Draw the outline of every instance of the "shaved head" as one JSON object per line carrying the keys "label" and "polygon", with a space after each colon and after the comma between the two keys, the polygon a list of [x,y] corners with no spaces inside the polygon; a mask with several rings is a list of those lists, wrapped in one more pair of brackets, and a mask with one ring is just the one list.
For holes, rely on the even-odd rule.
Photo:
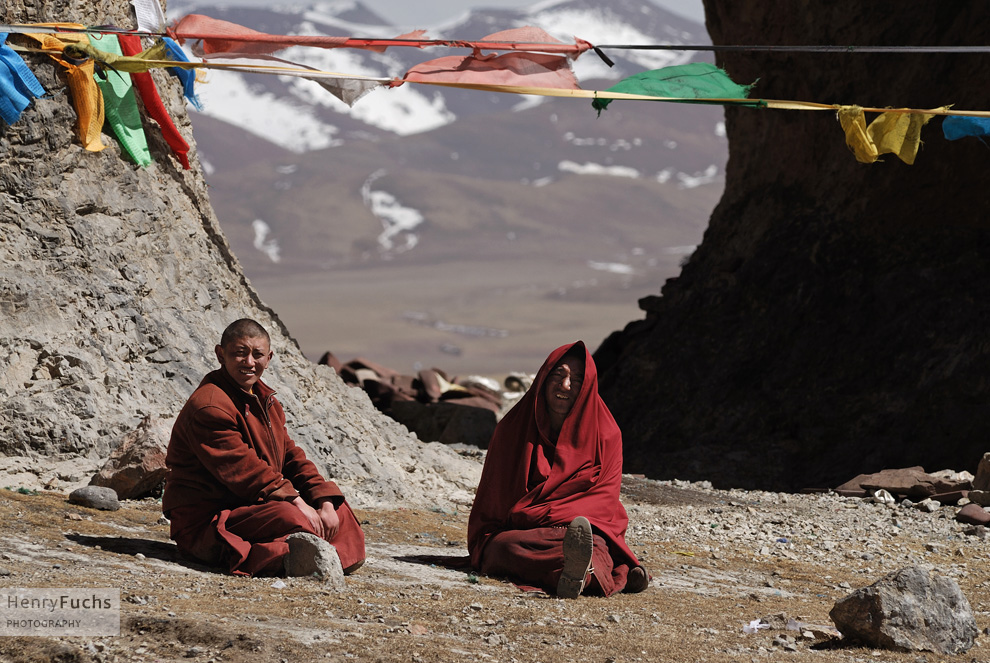
{"label": "shaved head", "polygon": [[243,318],[232,323],[226,328],[222,334],[220,342],[220,346],[225,348],[233,341],[244,338],[263,338],[270,342],[270,337],[266,329],[259,323],[251,319]]}

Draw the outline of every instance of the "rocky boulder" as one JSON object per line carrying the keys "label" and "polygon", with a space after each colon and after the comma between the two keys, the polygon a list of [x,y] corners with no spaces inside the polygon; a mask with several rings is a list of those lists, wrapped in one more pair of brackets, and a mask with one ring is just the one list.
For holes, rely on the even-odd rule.
{"label": "rocky boulder", "polygon": [[[127,159],[113,136],[104,135],[105,151],[85,152],[74,133],[76,116],[61,68],[46,55],[26,53],[25,60],[49,94],[32,102],[16,124],[0,126],[0,454],[10,457],[105,460],[113,444],[143,420],[172,418],[215,361],[212,350],[226,324],[241,317],[254,317],[270,331],[275,358],[266,376],[285,408],[293,437],[356,504],[434,504],[455,495],[462,500],[477,483],[481,467],[439,444],[420,444],[405,428],[376,411],[365,395],[344,385],[331,369],[309,363],[275,312],[265,305],[247,280],[212,211],[178,81],[159,69],[152,76],[170,115],[191,147],[192,170],[185,170],[172,158],[156,124],[143,116],[154,163],[143,169]],[[4,20],[12,23],[53,22],[134,26],[132,6],[125,0],[80,3],[67,0],[10,0],[4,4]]]}
{"label": "rocky boulder", "polygon": [[136,430],[125,435],[120,445],[115,449],[98,473],[92,477],[89,485],[112,488],[120,499],[135,499],[147,496],[161,496],[167,470],[165,460],[173,420],[145,418]]}
{"label": "rocky boulder", "polygon": [[[855,161],[834,113],[727,108],[725,116],[730,149],[725,189],[701,244],[676,277],[639,302],[646,319],[631,322],[596,350],[601,392],[624,432],[626,470],[657,478],[708,479],[717,485],[787,490],[834,487],[854,475],[913,465],[974,470],[990,437],[990,350],[985,324],[990,314],[990,224],[985,213],[987,148],[977,139],[946,141],[938,118],[923,128],[921,152],[911,167],[890,154],[870,166]],[[735,82],[756,84],[751,97],[928,109],[953,104],[955,109],[990,109],[990,73],[979,53],[768,52],[740,49],[715,54]],[[708,30],[715,44],[934,46],[986,45],[990,36],[984,5],[904,0],[894,10],[872,3],[768,3],[757,0],[705,0]]]}
{"label": "rocky boulder", "polygon": [[904,651],[929,651],[941,654],[958,654],[966,651],[974,645],[978,630],[970,604],[955,581],[949,577],[936,575],[931,568],[912,566],[891,573],[870,586],[856,591],[836,603],[829,614],[839,631],[846,637],[873,647]]}

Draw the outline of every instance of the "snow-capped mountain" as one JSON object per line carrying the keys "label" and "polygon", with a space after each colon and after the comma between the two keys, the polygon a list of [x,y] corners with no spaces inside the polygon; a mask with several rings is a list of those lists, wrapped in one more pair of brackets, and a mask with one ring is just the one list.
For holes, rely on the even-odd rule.
{"label": "snow-capped mountain", "polygon": [[[720,196],[727,151],[721,107],[617,101],[599,116],[587,99],[546,98],[411,85],[372,91],[350,108],[314,83],[296,78],[211,71],[198,91],[206,108],[192,116],[198,150],[223,229],[254,285],[281,316],[311,358],[330,348],[344,359],[360,354],[405,371],[417,362],[457,372],[508,371],[537,365],[556,342],[582,338],[595,347],[607,334],[639,316],[636,299],[656,292],[700,241],[710,213]],[[646,0],[552,0],[525,10],[472,11],[439,26],[392,26],[355,1],[273,10],[199,5],[182,8],[272,34],[395,37],[413,28],[428,28],[427,38],[476,40],[503,30],[532,24],[571,44],[576,36],[597,45],[709,42],[703,27],[665,12]],[[415,64],[457,52],[450,49],[390,48],[382,54],[351,49],[291,48],[276,56],[323,70],[380,77],[400,76]],[[633,73],[691,61],[697,52],[605,49],[611,68],[592,50],[580,55],[573,67],[583,89],[602,89]],[[470,336],[457,329],[500,329],[499,336]]]}
{"label": "snow-capped mountain", "polygon": [[[409,85],[376,91],[350,108],[314,83],[306,79],[211,71],[208,84],[199,87],[205,115],[233,124],[291,151],[301,152],[339,145],[350,136],[382,131],[402,136],[433,130],[468,116],[541,103],[542,98],[520,98],[514,95],[483,95],[476,92]],[[440,26],[415,26],[428,30],[424,38],[476,40],[502,30],[526,26],[539,26],[560,40],[572,44],[575,36],[596,44],[688,44],[709,43],[704,29],[645,1],[617,0],[606,5],[592,0],[550,0],[527,10],[474,11]],[[394,27],[357,2],[320,3],[301,9],[255,9],[220,6],[179,6],[178,14],[199,13],[273,34],[322,35],[380,38],[396,37],[403,28]],[[466,52],[437,47],[424,49],[393,47],[381,54],[355,49],[326,49],[295,47],[278,52],[281,58],[320,70],[373,77],[398,78],[414,65],[434,57]],[[608,49],[607,56],[615,63],[611,68],[591,50],[573,62],[578,81],[598,83],[601,88],[634,73],[692,61],[696,52]],[[346,122],[341,116],[356,120],[357,124]]]}

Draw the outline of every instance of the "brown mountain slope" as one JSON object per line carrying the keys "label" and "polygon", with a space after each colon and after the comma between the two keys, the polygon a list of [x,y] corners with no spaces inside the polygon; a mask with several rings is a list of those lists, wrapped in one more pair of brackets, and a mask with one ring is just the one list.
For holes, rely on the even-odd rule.
{"label": "brown mountain slope", "polygon": [[[586,101],[555,100],[524,111],[469,117],[443,129],[410,137],[358,142],[312,153],[271,158],[264,155],[210,175],[211,196],[230,242],[265,300],[277,308],[308,356],[314,359],[329,349],[345,359],[361,354],[408,372],[418,364],[440,366],[451,372],[501,374],[538,365],[550,348],[579,337],[596,346],[619,321],[636,314],[636,301],[657,282],[679,273],[679,264],[699,240],[719,192],[720,174],[712,184],[686,188],[677,173],[694,175],[713,166],[721,173],[725,142],[716,132],[722,109],[650,104],[615,104],[599,119]],[[417,242],[412,250],[383,252],[377,239],[384,229],[361,194],[368,187],[393,195],[400,205],[421,213],[424,222],[414,230]],[[508,334],[497,338],[469,336],[406,321],[410,312],[451,324],[504,330]],[[280,252],[278,264],[255,247],[254,219],[264,220]],[[634,168],[640,176],[578,175],[560,163]],[[207,132],[202,139],[209,154],[226,150],[223,137]]]}

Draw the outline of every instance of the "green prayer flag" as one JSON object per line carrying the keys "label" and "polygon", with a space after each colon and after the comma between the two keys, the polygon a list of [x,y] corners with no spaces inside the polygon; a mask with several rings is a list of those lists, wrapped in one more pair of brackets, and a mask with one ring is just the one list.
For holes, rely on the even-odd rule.
{"label": "green prayer flag", "polygon": [[[734,83],[724,71],[713,64],[698,62],[639,73],[624,79],[605,91],[613,92],[689,100],[718,99],[743,99],[747,97],[753,85],[742,86]],[[595,98],[592,103],[594,108],[600,112],[606,108],[613,99]],[[759,100],[753,100],[752,105],[759,105]]]}
{"label": "green prayer flag", "polygon": [[[153,162],[143,129],[141,118],[130,76],[127,72],[108,70],[105,72],[106,79],[101,79],[97,74],[96,81],[103,94],[106,121],[112,128],[124,149],[138,165],[144,167]],[[117,55],[122,55],[116,35],[93,35],[88,35],[90,43],[100,46],[100,50]]]}

